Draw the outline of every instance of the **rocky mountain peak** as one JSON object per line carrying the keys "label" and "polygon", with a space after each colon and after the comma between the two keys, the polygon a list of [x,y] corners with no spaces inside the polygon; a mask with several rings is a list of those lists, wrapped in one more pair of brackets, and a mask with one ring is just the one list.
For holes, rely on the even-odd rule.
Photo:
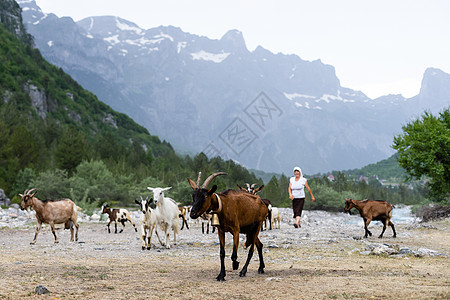
{"label": "rocky mountain peak", "polygon": [[219,40],[222,42],[227,46],[227,48],[233,49],[234,51],[238,50],[239,51],[244,51],[248,52],[245,41],[243,35],[239,30],[233,29],[234,30],[230,30]]}
{"label": "rocky mountain peak", "polygon": [[[448,74],[439,69],[435,68],[428,68],[424,73],[423,77],[420,91],[420,95],[425,96],[433,96],[448,95],[450,91],[450,74]],[[449,101],[450,103],[450,98]]]}

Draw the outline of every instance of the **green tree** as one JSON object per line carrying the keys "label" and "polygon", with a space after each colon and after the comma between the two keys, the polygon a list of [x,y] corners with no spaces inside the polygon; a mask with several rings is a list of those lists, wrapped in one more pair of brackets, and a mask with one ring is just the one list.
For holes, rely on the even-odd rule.
{"label": "green tree", "polygon": [[405,169],[409,179],[425,176],[430,179],[429,184],[432,198],[441,202],[450,202],[450,108],[447,108],[437,117],[428,112],[424,113],[421,118],[409,123],[403,127],[403,133],[395,137],[393,148],[397,150],[399,154],[398,162]]}
{"label": "green tree", "polygon": [[15,195],[19,193],[23,193],[26,189],[33,188],[32,184],[33,182],[36,178],[35,172],[31,169],[30,168],[26,168],[24,169],[19,171],[16,177],[16,179],[12,189],[12,194]]}
{"label": "green tree", "polygon": [[74,174],[70,180],[72,192],[76,201],[80,200],[87,197],[87,202],[93,202],[98,199],[103,201],[116,200],[123,201],[126,197],[128,190],[129,189],[116,182],[116,177],[107,168],[103,161],[96,161],[92,160],[90,161],[84,161],[78,165]]}
{"label": "green tree", "polygon": [[56,162],[58,167],[62,169],[67,170],[70,176],[78,165],[82,162],[81,161],[87,157],[87,153],[88,145],[84,137],[81,133],[77,132],[74,127],[70,127],[66,129],[57,147],[55,153]]}
{"label": "green tree", "polygon": [[67,172],[64,170],[56,169],[56,170],[41,172],[36,179],[32,181],[30,188],[37,188],[39,194],[37,196],[42,200],[48,199],[52,199],[69,198],[69,180],[67,176]]}

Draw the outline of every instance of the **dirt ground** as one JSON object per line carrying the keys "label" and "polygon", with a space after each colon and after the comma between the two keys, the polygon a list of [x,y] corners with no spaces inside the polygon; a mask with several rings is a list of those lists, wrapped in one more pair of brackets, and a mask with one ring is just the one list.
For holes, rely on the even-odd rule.
{"label": "dirt ground", "polygon": [[[388,228],[385,239],[369,238],[372,243],[386,243],[417,248],[423,247],[435,250],[446,255],[431,257],[392,257],[360,254],[356,249],[363,249],[368,240],[349,238],[353,232],[343,238],[332,238],[340,233],[329,230],[323,237],[314,239],[303,231],[286,225],[280,229],[262,232],[260,237],[265,246],[265,274],[258,274],[258,257],[255,252],[246,277],[239,277],[239,271],[246,259],[247,251],[240,247],[238,257],[241,264],[239,270],[233,271],[231,265],[231,235],[227,234],[226,263],[226,282],[215,281],[220,266],[217,234],[202,234],[198,224],[180,232],[178,244],[169,249],[162,248],[154,237],[152,250],[141,250],[140,232],[136,233],[130,225],[120,234],[108,234],[105,224],[81,223],[79,243],[71,243],[69,230],[57,230],[60,244],[53,244],[53,237],[48,226],[42,229],[35,246],[29,244],[34,235],[34,227],[0,230],[0,299],[36,298],[41,299],[265,299],[450,299],[450,220],[442,221],[432,223],[437,229],[405,229],[406,225],[397,227],[398,239],[393,239]],[[45,286],[51,293],[37,296],[34,289],[39,285]],[[357,228],[354,235],[362,234],[362,228]]]}

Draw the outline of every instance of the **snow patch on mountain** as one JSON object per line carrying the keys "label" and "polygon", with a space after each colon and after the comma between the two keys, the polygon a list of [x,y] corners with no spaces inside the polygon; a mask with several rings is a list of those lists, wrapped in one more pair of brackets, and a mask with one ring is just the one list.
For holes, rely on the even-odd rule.
{"label": "snow patch on mountain", "polygon": [[187,44],[187,42],[178,42],[177,47],[177,53],[179,54],[181,51],[181,49],[186,48]]}
{"label": "snow patch on mountain", "polygon": [[120,41],[118,38],[118,35],[114,35],[106,38],[104,38],[105,41],[110,43],[111,45],[115,45],[121,42]]}
{"label": "snow patch on mountain", "polygon": [[316,102],[325,101],[326,103],[330,103],[332,101],[341,101],[345,103],[349,102],[352,103],[356,101],[354,100],[345,99],[340,96],[340,92],[338,90],[338,95],[336,96],[328,94],[323,94],[321,98],[317,99]]}
{"label": "snow patch on mountain", "polygon": [[297,98],[316,99],[316,97],[308,95],[301,94],[297,93],[288,93],[284,92],[283,94],[287,99],[292,101],[293,100]]}
{"label": "snow patch on mountain", "polygon": [[210,61],[216,63],[220,63],[224,61],[230,54],[231,53],[224,53],[224,52],[216,54],[204,51],[205,50],[201,50],[201,51],[193,53],[191,53],[192,59],[195,60],[201,60]]}
{"label": "snow patch on mountain", "polygon": [[115,19],[117,28],[121,30],[132,31],[133,31],[140,35],[140,34],[144,34],[141,32],[144,32],[140,28],[135,26],[131,26],[128,24],[121,22],[119,18],[117,16]]}

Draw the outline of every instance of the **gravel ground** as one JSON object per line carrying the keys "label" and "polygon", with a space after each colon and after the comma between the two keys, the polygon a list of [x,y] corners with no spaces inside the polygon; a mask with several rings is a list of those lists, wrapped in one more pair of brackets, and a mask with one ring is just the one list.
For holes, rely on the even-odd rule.
{"label": "gravel ground", "polygon": [[[305,211],[301,228],[294,229],[291,209],[280,209],[283,217],[281,228],[260,232],[260,238],[264,245],[265,274],[257,274],[259,256],[253,255],[246,278],[239,278],[239,271],[233,271],[231,265],[232,235],[226,234],[226,282],[215,281],[220,265],[217,233],[202,234],[201,225],[190,221],[190,229],[181,231],[176,244],[170,249],[164,249],[154,236],[151,250],[141,250],[140,232],[136,233],[131,225],[127,224],[122,234],[108,234],[105,221],[89,220],[88,216],[82,216],[78,243],[70,243],[70,231],[61,229],[56,231],[61,243],[55,245],[49,226],[42,228],[35,245],[29,245],[34,235],[33,215],[19,211],[5,210],[0,211],[0,225],[7,223],[0,231],[1,260],[0,271],[0,298],[16,299],[25,297],[51,299],[199,299],[259,299],[264,296],[273,299],[368,299],[402,298],[439,299],[449,299],[450,255],[449,219],[437,222],[421,224],[409,216],[400,215],[393,221],[397,230],[397,239],[392,238],[391,228],[387,229],[384,238],[362,239],[364,231],[360,217],[320,211]],[[245,236],[241,236],[241,245],[237,256],[242,268],[248,252],[242,246]],[[370,228],[376,237],[381,231],[381,226],[374,221]],[[35,295],[36,288],[40,285],[48,289],[50,294]],[[133,212],[136,221],[139,213]]]}

